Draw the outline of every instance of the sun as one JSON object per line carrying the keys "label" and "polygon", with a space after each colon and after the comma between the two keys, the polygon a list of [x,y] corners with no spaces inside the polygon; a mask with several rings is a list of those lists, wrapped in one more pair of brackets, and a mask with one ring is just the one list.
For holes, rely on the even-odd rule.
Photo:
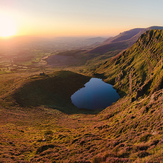
{"label": "sun", "polygon": [[16,23],[15,23],[13,18],[9,16],[5,15],[0,15],[0,37],[7,38],[5,37],[10,37],[16,34]]}

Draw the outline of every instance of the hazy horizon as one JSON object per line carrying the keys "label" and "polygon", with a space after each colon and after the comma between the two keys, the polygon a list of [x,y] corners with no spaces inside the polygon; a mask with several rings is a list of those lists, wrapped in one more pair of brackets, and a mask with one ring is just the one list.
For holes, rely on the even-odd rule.
{"label": "hazy horizon", "polygon": [[157,0],[153,2],[145,0],[141,1],[140,0],[136,1],[126,0],[122,2],[121,0],[84,0],[80,1],[72,0],[47,0],[49,1],[43,0],[7,0],[3,1],[0,1],[0,20],[1,24],[0,31],[0,37],[17,36],[52,37],[108,37],[117,35],[121,32],[129,30],[135,28],[146,28],[152,26],[162,26],[162,19],[161,15],[163,14],[162,7],[163,3],[161,0]]}

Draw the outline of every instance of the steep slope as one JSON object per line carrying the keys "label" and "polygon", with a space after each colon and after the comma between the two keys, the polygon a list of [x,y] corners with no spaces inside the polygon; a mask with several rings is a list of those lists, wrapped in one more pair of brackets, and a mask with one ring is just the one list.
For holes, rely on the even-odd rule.
{"label": "steep slope", "polygon": [[[90,66],[96,64],[97,64],[107,59],[117,55],[118,54],[124,50],[125,50],[133,45],[143,33],[150,29],[163,29],[163,27],[155,26],[147,28],[138,28],[132,29],[128,31],[123,32],[116,36],[108,39],[106,40],[102,43],[100,43],[101,45],[98,44],[98,46],[94,45],[88,49],[86,50],[72,50],[61,52],[57,54],[49,56],[47,59],[48,66],[49,65],[55,67],[64,67],[81,66],[83,65],[92,67]],[[94,47],[96,48],[91,48]]]}
{"label": "steep slope", "polygon": [[89,51],[89,53],[93,54],[98,53],[103,54],[110,51],[117,50],[123,50],[127,48],[128,48],[134,44],[141,35],[142,34],[146,32],[147,30],[154,29],[163,29],[163,27],[155,26],[151,26],[153,27],[145,28],[138,28],[132,29],[128,31],[126,31],[112,38],[110,38],[104,41],[102,45],[95,48]]}
{"label": "steep slope", "polygon": [[96,76],[98,74],[104,77],[106,82],[113,84],[120,94],[122,98],[117,102],[103,111],[100,115],[103,123],[100,127],[100,132],[105,135],[107,133],[109,140],[107,147],[109,152],[104,152],[95,157],[95,161],[100,162],[104,161],[109,162],[113,161],[114,162],[159,162],[163,161],[163,142],[162,140],[163,132],[163,66],[162,62],[163,56],[163,30],[150,30],[143,34],[133,46],[129,49],[115,57],[105,62],[96,68],[96,70],[92,73]]}
{"label": "steep slope", "polygon": [[140,31],[144,29],[145,28],[136,28],[123,32],[116,36],[110,39],[110,38],[104,41],[103,44],[107,44],[115,42],[127,40],[138,34]]}
{"label": "steep slope", "polygon": [[163,73],[162,68],[163,50],[162,45],[163,47],[163,31],[161,30],[151,30],[149,31],[148,31],[140,37],[136,43],[129,49],[115,57],[111,59],[110,59],[97,68],[95,72],[93,73],[104,73],[107,78],[106,81],[111,83],[119,90],[121,90],[121,94],[123,95],[134,92],[141,92],[142,95],[146,95],[151,94],[155,91],[161,88],[162,88],[162,77]]}

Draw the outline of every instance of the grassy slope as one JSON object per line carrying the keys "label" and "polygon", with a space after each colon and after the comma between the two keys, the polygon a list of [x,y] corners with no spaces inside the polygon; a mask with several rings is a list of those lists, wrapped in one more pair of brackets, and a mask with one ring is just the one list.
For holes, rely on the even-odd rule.
{"label": "grassy slope", "polygon": [[[162,128],[163,117],[162,115],[163,111],[162,100],[162,93],[163,71],[162,67],[163,47],[163,30],[151,30],[142,35],[136,43],[129,49],[117,56],[105,62],[92,71],[91,74],[100,76],[104,78],[106,82],[113,84],[123,98],[114,105],[108,108],[108,117],[114,115],[110,122],[112,123],[111,127],[114,134],[113,135],[120,137],[118,140],[122,140],[123,135],[127,138],[131,136],[132,138],[123,142],[140,145],[146,145],[149,147],[142,149],[144,153],[147,152],[151,147],[153,151],[158,150],[159,156],[152,156],[148,157],[144,156],[152,154],[151,150],[147,155],[147,153],[142,157],[141,161],[146,160],[150,160],[154,157],[153,161],[158,157],[163,155],[162,144],[162,137],[161,139],[163,133]],[[137,139],[143,137],[143,134],[149,134],[151,138],[141,142]],[[159,145],[155,147],[150,145],[152,139],[158,139]],[[128,151],[131,158],[138,157],[141,150],[136,154],[132,149],[133,155]],[[113,114],[109,113],[111,108],[113,108]],[[122,127],[115,127],[120,126]]]}
{"label": "grassy slope", "polygon": [[[56,72],[48,76],[36,76],[25,80],[23,86],[20,85],[16,91],[5,98],[1,99],[0,116],[0,149],[0,161],[3,162],[59,162],[91,162],[95,163],[102,162],[161,162],[163,159],[163,110],[162,97],[163,91],[160,83],[162,83],[162,67],[161,63],[163,35],[163,31],[155,30],[146,32],[131,49],[97,67],[92,73],[100,75],[106,78],[105,80],[113,84],[119,91],[123,98],[119,99],[116,103],[97,114],[66,114],[56,109],[52,109],[49,105],[43,102],[51,90],[53,84],[55,90],[59,88],[58,82],[54,83],[54,79],[58,80],[65,89],[62,89],[63,92],[67,92],[68,96],[64,95],[65,100],[70,95],[71,89],[65,84],[69,83],[72,87],[76,83],[75,79],[81,78],[80,83],[74,90],[78,89],[78,86],[83,84],[89,78],[69,72]],[[38,91],[38,87],[42,92],[45,88],[47,91],[38,102],[42,104],[37,106],[31,97],[23,102],[20,98],[36,90]],[[62,102],[57,101],[51,105],[57,105],[58,109],[64,107],[60,107]],[[48,80],[49,85],[45,85],[40,89],[39,83],[46,83]],[[61,96],[61,92],[57,91],[57,95]],[[137,96],[139,90],[142,96]],[[18,104],[14,104],[15,98]],[[133,96],[134,100],[130,100]],[[32,85],[34,89],[31,88],[31,83]],[[67,102],[68,106],[71,103]],[[35,95],[39,98],[38,94]]]}
{"label": "grassy slope", "polygon": [[50,65],[54,67],[69,67],[69,68],[73,66],[78,67],[79,65],[85,67],[89,67],[87,68],[92,69],[94,66],[91,65],[97,65],[104,61],[108,60],[107,59],[117,55],[121,52],[127,49],[133,45],[141,35],[142,34],[146,31],[150,29],[163,29],[163,27],[158,27],[160,26],[156,27],[142,28],[137,28],[127,31],[123,32],[116,36],[108,39],[104,41],[101,45],[95,46],[91,48],[88,50],[70,50],[58,53],[57,55],[51,55],[51,56],[47,58],[47,62],[49,66]]}
{"label": "grassy slope", "polygon": [[10,96],[9,96],[5,99],[9,98],[9,99],[13,98],[13,101],[23,107],[31,107],[44,106],[59,110],[63,112],[68,114],[81,113],[89,113],[89,111],[82,109],[84,110],[77,110],[75,106],[71,103],[71,98],[70,100],[71,95],[77,91],[80,88],[84,87],[84,84],[90,80],[90,77],[85,76],[75,73],[68,71],[56,71],[56,72],[44,75],[36,75],[29,77],[28,81],[25,83]]}
{"label": "grassy slope", "polygon": [[[106,81],[113,84],[116,89],[120,90],[121,95],[123,95],[136,92],[142,88],[144,88],[143,95],[147,94],[152,93],[160,88],[161,88],[162,76],[162,66],[163,48],[162,50],[163,42],[163,31],[161,30],[153,30],[147,32],[143,35],[139,39],[132,47],[119,55],[111,59],[110,59],[99,66],[97,67],[93,73],[99,73],[103,74],[107,78]],[[130,83],[129,85],[130,81],[132,81],[131,84]]]}
{"label": "grassy slope", "polygon": [[103,44],[92,49],[87,52],[87,56],[88,55],[94,56],[88,60],[87,65],[91,68],[93,67],[90,65],[104,61],[107,59],[117,55],[118,54],[124,50],[128,49],[129,48],[137,41],[140,36],[148,30],[153,29],[163,29],[163,27],[155,26],[151,26],[153,27],[145,28],[137,28],[133,29],[123,32],[118,35],[114,37],[104,41]]}

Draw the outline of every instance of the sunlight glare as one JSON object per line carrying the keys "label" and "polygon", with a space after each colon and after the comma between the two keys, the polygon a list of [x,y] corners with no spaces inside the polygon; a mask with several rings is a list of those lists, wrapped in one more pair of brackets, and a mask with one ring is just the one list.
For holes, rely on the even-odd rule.
{"label": "sunlight glare", "polygon": [[8,37],[15,35],[16,33],[16,23],[15,23],[13,18],[6,15],[0,15],[0,37],[5,37],[3,38]]}

